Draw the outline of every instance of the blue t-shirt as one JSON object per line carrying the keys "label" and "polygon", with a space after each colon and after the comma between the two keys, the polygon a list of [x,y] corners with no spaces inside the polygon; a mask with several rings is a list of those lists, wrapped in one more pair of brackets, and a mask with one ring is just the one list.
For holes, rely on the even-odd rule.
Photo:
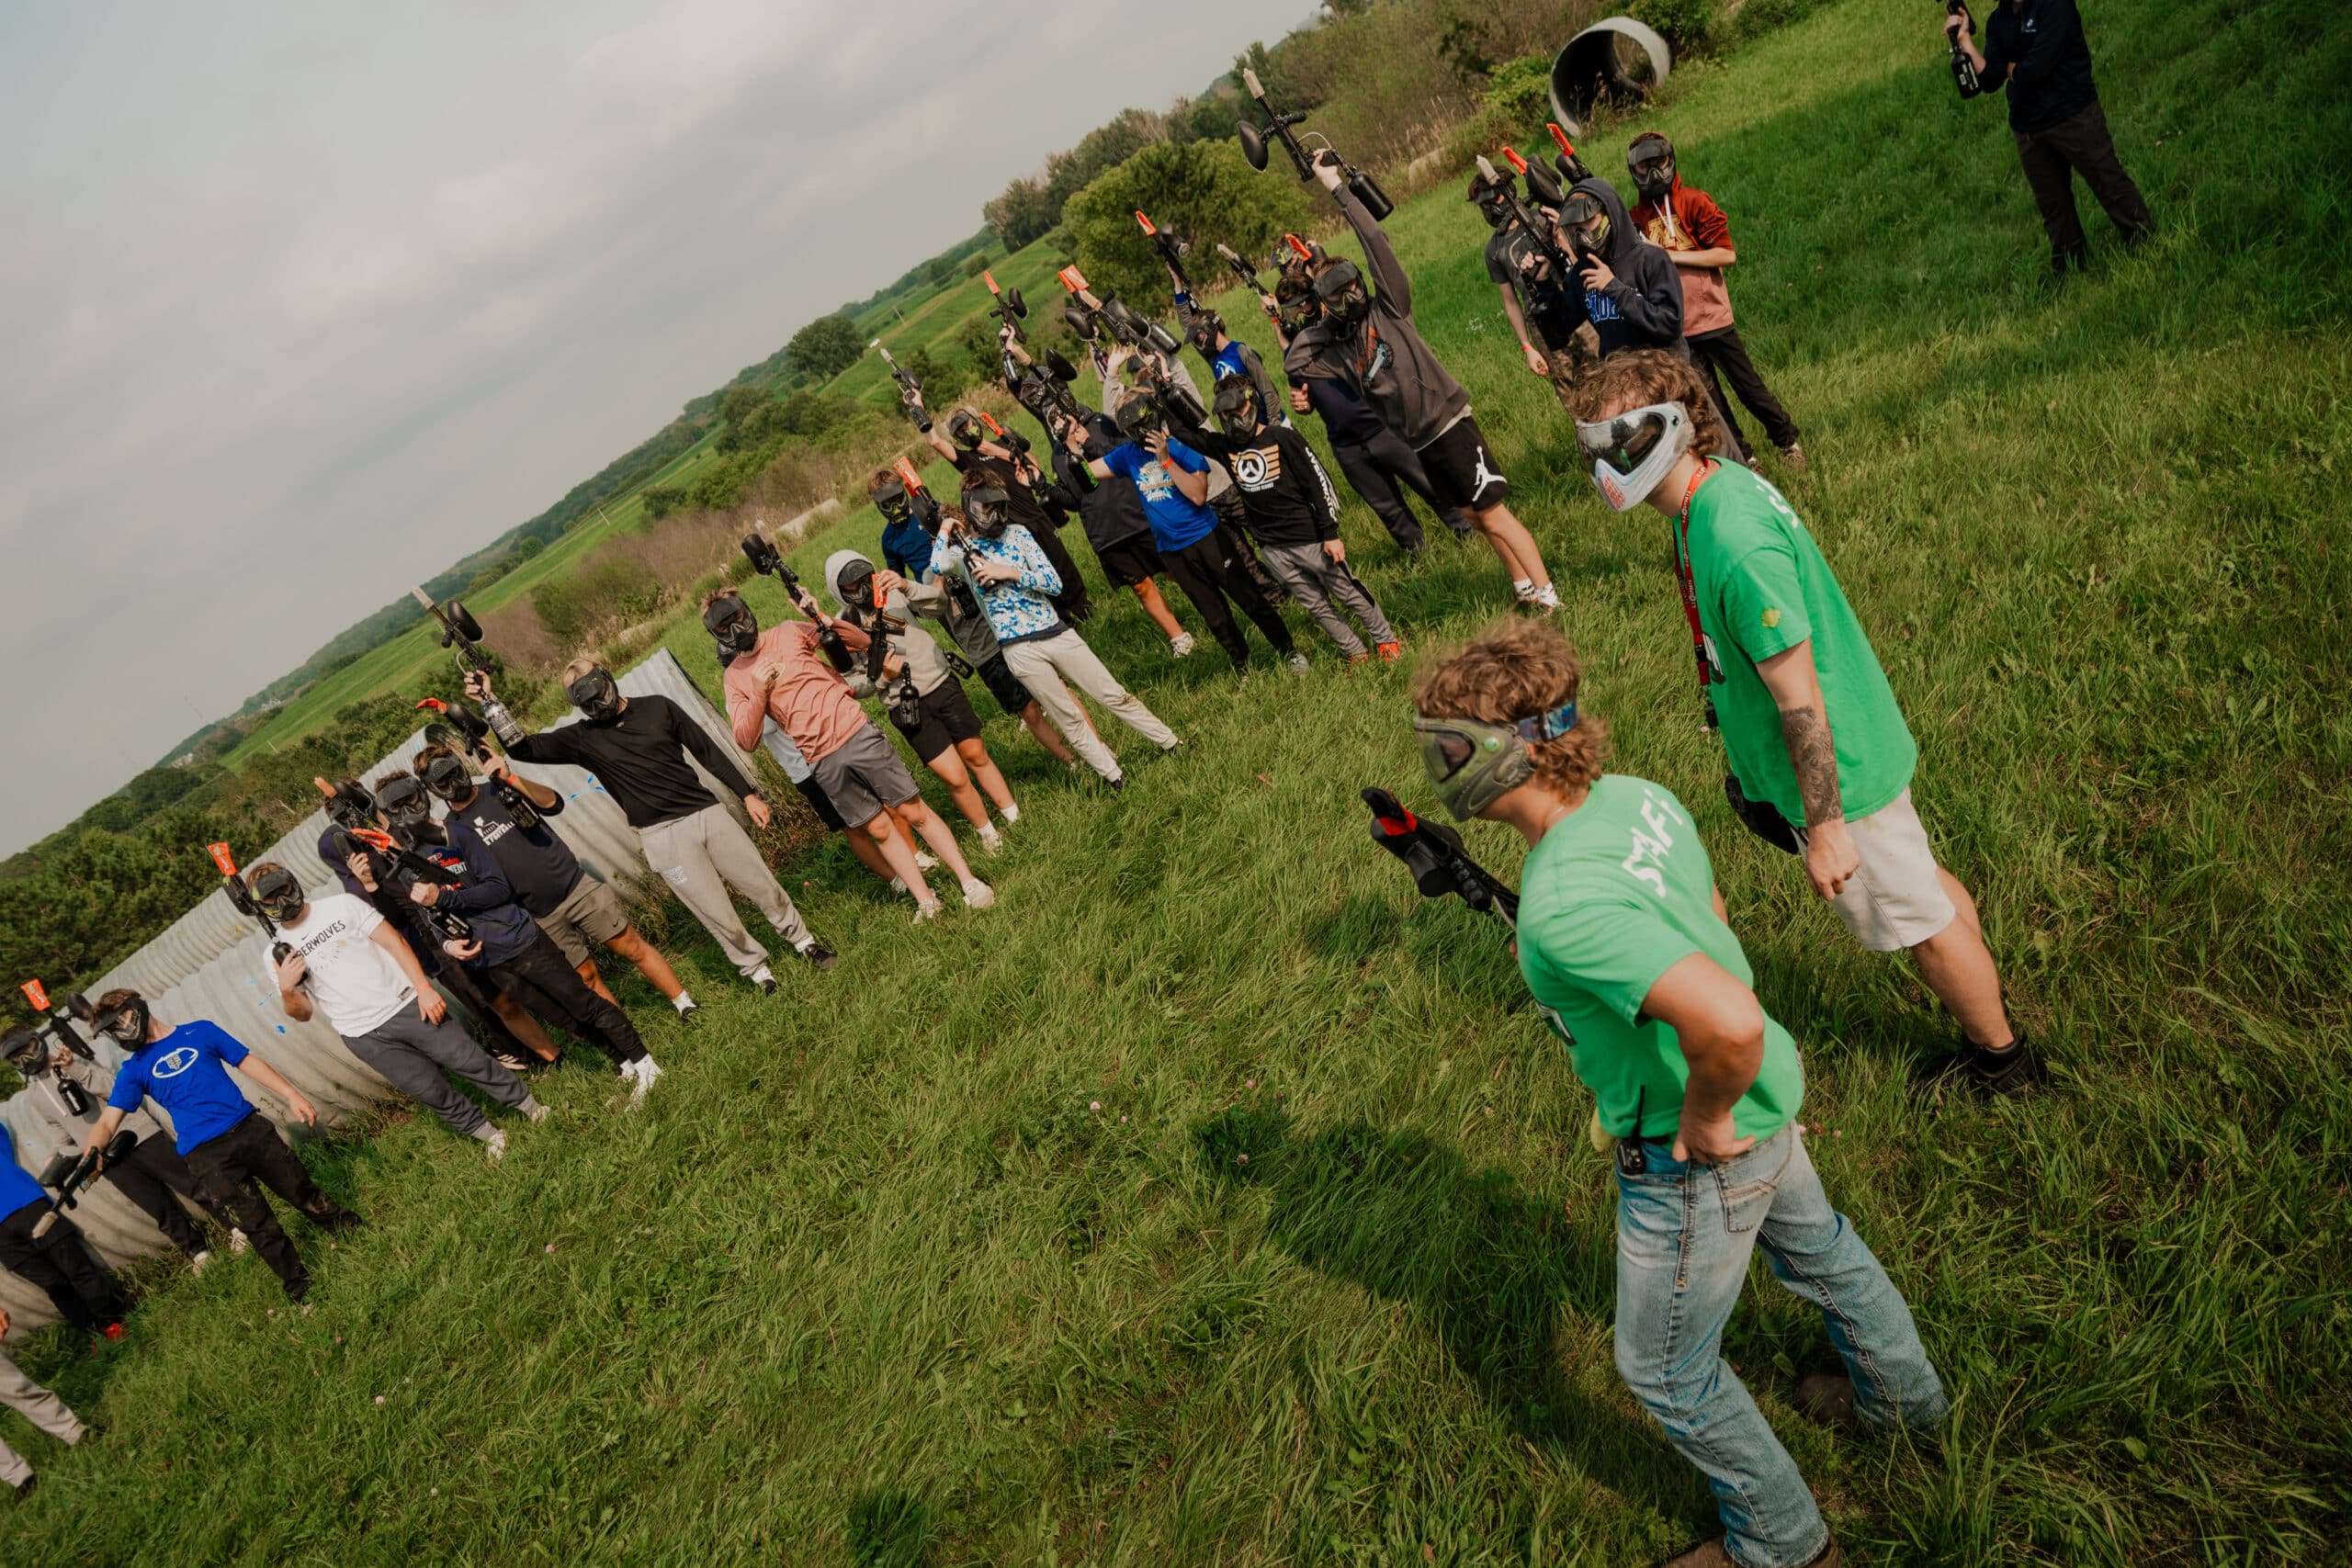
{"label": "blue t-shirt", "polygon": [[886,525],[880,539],[887,567],[910,581],[922,581],[928,569],[933,539],[910,517]]}
{"label": "blue t-shirt", "polygon": [[46,1200],[49,1195],[35,1178],[17,1163],[12,1142],[5,1125],[0,1125],[0,1221],[12,1216],[30,1205]]}
{"label": "blue t-shirt", "polygon": [[249,1054],[247,1048],[218,1025],[206,1020],[182,1024],[126,1059],[107,1099],[109,1107],[128,1111],[138,1108],[143,1096],[154,1099],[173,1118],[177,1152],[182,1156],[233,1129],[255,1111],[232,1083],[225,1068],[242,1063]]}
{"label": "blue t-shirt", "polygon": [[[1194,502],[1178,490],[1168,466],[1131,441],[1112,450],[1102,459],[1110,469],[1129,479],[1143,502],[1158,547],[1163,550],[1179,550],[1206,536],[1217,525],[1216,513],[1204,502]],[[1205,472],[1209,460],[1178,441],[1169,442],[1169,461],[1191,473]]]}

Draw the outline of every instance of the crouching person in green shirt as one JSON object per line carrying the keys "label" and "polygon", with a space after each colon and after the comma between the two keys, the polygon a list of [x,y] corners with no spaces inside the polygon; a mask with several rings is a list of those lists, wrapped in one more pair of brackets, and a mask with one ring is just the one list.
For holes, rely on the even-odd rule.
{"label": "crouching person in green shirt", "polygon": [[1762,1010],[1688,811],[1669,790],[1636,777],[1605,773],[1607,729],[1577,706],[1579,664],[1558,631],[1532,624],[1498,630],[1422,671],[1414,695],[1422,753],[1441,798],[1454,816],[1505,822],[1527,839],[1517,931],[1521,974],[1598,1102],[1593,1141],[1615,1151],[1619,1189],[1616,1363],[1630,1390],[1660,1422],[1669,1441],[1707,1475],[1726,1533],[1669,1560],[1669,1567],[1731,1563],[1763,1568],[1838,1563],[1840,1554],[1805,1483],[1721,1351],[1721,1338],[1758,1247],[1786,1289],[1818,1306],[1848,1375],[1804,1380],[1798,1405],[1821,1420],[1924,1430],[1941,1422],[1948,1402],[1903,1299],[1848,1219],[1830,1206],[1796,1125],[1804,1076],[1791,1034]]}

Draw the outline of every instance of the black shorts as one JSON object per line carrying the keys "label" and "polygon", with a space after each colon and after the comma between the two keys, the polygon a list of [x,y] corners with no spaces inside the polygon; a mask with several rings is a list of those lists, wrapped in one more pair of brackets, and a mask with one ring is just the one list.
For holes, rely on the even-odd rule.
{"label": "black shorts", "polygon": [[1510,494],[1510,482],[1500,472],[1475,417],[1466,413],[1435,440],[1419,451],[1438,506],[1482,510],[1502,503]]}
{"label": "black shorts", "polygon": [[979,721],[960,682],[951,676],[917,699],[922,719],[911,728],[899,723],[894,711],[891,722],[909,741],[916,755],[928,764],[963,741],[979,738],[981,731]]}
{"label": "black shorts", "polygon": [[1098,547],[1095,552],[1108,580],[1114,586],[1130,587],[1161,574],[1166,569],[1151,535],[1146,533],[1135,536],[1107,547]]}
{"label": "black shorts", "polygon": [[1018,717],[1032,705],[1034,696],[1012,671],[1001,649],[998,653],[977,667],[977,672],[995,701],[1007,715]]}

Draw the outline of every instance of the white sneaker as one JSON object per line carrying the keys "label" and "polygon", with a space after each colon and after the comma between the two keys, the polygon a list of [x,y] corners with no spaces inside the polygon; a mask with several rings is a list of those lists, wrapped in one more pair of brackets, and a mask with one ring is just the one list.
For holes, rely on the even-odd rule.
{"label": "white sneaker", "polygon": [[919,848],[915,853],[915,863],[919,870],[926,871],[936,868],[940,863],[935,857]]}
{"label": "white sneaker", "polygon": [[889,890],[895,894],[903,894],[909,890],[904,878],[893,875],[889,883]]}
{"label": "white sneaker", "polygon": [[1018,822],[1022,818],[1018,802],[1003,807],[1000,813],[1005,825],[1010,826]]}
{"label": "white sneaker", "polygon": [[1197,645],[1194,637],[1190,632],[1182,632],[1170,639],[1170,649],[1172,656],[1181,659],[1188,656],[1194,651]]}
{"label": "white sneaker", "polygon": [[524,1109],[524,1112],[529,1122],[535,1124],[545,1122],[550,1113],[548,1107],[534,1099]]}
{"label": "white sneaker", "polygon": [[978,840],[985,853],[993,856],[1002,850],[1002,839],[994,826],[982,826],[978,831]]}
{"label": "white sneaker", "polygon": [[503,1130],[493,1129],[488,1138],[483,1141],[488,1157],[493,1161],[502,1160],[507,1149],[507,1140]]}
{"label": "white sneaker", "polygon": [[1287,656],[1288,666],[1295,673],[1306,673],[1310,669],[1310,661],[1303,652],[1295,651]]}
{"label": "white sneaker", "polygon": [[977,878],[968,878],[962,882],[961,886],[967,907],[978,909],[983,909],[992,907],[996,901],[996,895],[990,886]]}
{"label": "white sneaker", "polygon": [[936,919],[942,911],[942,904],[936,898],[919,904],[917,914],[914,918],[914,923],[921,924]]}
{"label": "white sneaker", "polygon": [[209,1249],[203,1249],[191,1256],[189,1262],[191,1274],[200,1274],[211,1260],[212,1255]]}
{"label": "white sneaker", "polygon": [[250,1245],[248,1237],[241,1229],[232,1227],[231,1234],[230,1249],[232,1256],[243,1256],[248,1249]]}

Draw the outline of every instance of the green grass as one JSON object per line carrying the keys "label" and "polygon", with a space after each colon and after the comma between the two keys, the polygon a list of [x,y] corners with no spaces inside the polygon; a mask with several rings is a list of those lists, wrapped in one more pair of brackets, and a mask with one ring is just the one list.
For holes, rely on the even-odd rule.
{"label": "green grass", "polygon": [[[902,356],[922,346],[938,356],[964,357],[958,338],[967,321],[991,308],[992,300],[985,284],[977,276],[944,284],[929,296],[892,302],[859,319],[859,331],[868,338],[879,337],[894,354]],[[998,258],[989,268],[1001,286],[1020,290],[1037,327],[1061,309],[1065,295],[1055,276],[1065,258],[1042,239],[1010,255]],[[827,390],[879,406],[896,407],[896,393],[888,370],[877,355],[868,352],[827,385]]]}
{"label": "green grass", "polygon": [[[111,1431],[75,1453],[9,1425],[46,1483],[7,1522],[10,1562],[1614,1563],[1648,1562],[1707,1528],[1703,1489],[1623,1394],[1612,1370],[1610,1174],[1580,1135],[1589,1106],[1487,927],[1457,905],[1426,905],[1365,841],[1359,785],[1418,786],[1400,668],[1227,676],[1208,656],[1176,664],[1135,606],[1107,595],[1088,637],[1193,744],[1180,760],[1143,761],[1120,797],[1075,784],[1003,719],[989,731],[1028,813],[992,876],[1003,904],[921,929],[832,841],[791,860],[786,881],[843,965],[751,995],[674,907],[649,917],[708,1012],[685,1031],[632,976],[622,992],[672,1075],[634,1117],[584,1064],[546,1086],[559,1114],[493,1169],[432,1123],[403,1118],[318,1152],[322,1178],[372,1224],[321,1262],[315,1313],[291,1318],[251,1259],[154,1285],[126,1345],[88,1359],[47,1333],[20,1358]],[[1519,367],[1475,255],[1476,216],[1450,191],[1397,215],[1427,328],[1469,384],[1559,581],[1623,769],[1668,783],[1693,807],[1768,1004],[1802,1043],[1822,1175],[1908,1296],[1957,1404],[1939,1450],[1832,1438],[1791,1416],[1789,1389],[1826,1352],[1817,1320],[1759,1274],[1727,1343],[1859,1563],[2332,1563],[2348,1535],[2352,1090],[2346,1089],[2347,784],[2343,261],[2347,37],[2318,4],[2102,0],[2090,24],[2121,146],[2165,232],[2057,293],[1996,108],[1953,102],[1930,16],[1905,0],[1842,0],[1689,82],[1656,118],[1731,211],[1744,258],[1733,288],[1753,351],[1804,425],[1815,472],[1790,487],[1877,641],[1922,748],[1917,794],[1945,860],[1975,891],[2016,1010],[2063,1077],[2033,1103],[1914,1111],[1905,1070],[1952,1038],[1904,960],[1858,953],[1783,859],[1743,838],[1719,803],[1720,753],[1697,729],[1660,522],[1604,513],[1575,473],[1549,392]],[[1473,632],[1504,598],[1489,558],[1456,548],[1403,566],[1359,507],[1346,520],[1361,569],[1421,651]],[[1479,827],[1473,847],[1510,874],[1512,843]],[[872,539],[867,513],[799,552]],[[682,626],[672,645],[707,680],[701,633]]]}

